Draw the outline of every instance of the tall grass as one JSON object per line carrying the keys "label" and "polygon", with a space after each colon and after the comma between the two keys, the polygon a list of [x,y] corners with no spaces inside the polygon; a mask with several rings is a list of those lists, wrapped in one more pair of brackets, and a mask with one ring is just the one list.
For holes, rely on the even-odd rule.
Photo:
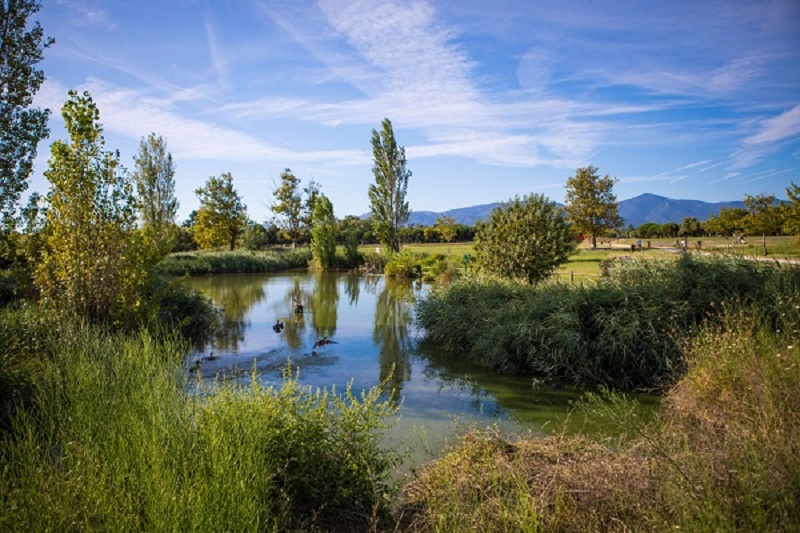
{"label": "tall grass", "polygon": [[311,257],[309,250],[281,251],[260,252],[250,251],[220,252],[184,252],[172,254],[156,265],[155,271],[162,274],[175,276],[188,275],[192,276],[199,275],[230,273],[247,273],[270,272],[306,267]]}
{"label": "tall grass", "polygon": [[684,346],[687,373],[667,395],[660,416],[648,425],[629,419],[627,401],[614,394],[608,404],[595,397],[596,410],[606,416],[630,420],[629,437],[606,442],[562,435],[546,438],[512,438],[494,433],[470,433],[440,460],[423,469],[406,488],[402,522],[410,531],[606,531],[779,532],[800,530],[800,395],[800,289],[773,301],[775,314],[750,306],[727,306],[717,320],[699,327]]}
{"label": "tall grass", "polygon": [[508,373],[529,372],[570,379],[581,385],[604,385],[622,389],[663,387],[679,377],[685,366],[681,344],[703,320],[717,315],[722,302],[733,299],[770,310],[779,296],[800,286],[800,268],[760,263],[732,257],[708,257],[686,254],[676,261],[635,261],[614,265],[607,276],[595,283],[577,286],[555,282],[532,288],[508,282],[475,278],[433,290],[428,298],[418,303],[417,320],[424,329],[427,340],[442,346],[458,357],[466,357],[484,366]]}
{"label": "tall grass", "polygon": [[131,531],[199,530],[204,531],[366,530],[387,516],[392,487],[388,480],[398,458],[395,453],[381,449],[377,443],[393,408],[379,399],[378,389],[357,396],[352,393],[306,389],[288,376],[282,387],[219,385],[213,394],[187,394],[188,374],[180,364],[185,350],[180,342],[153,338],[148,332],[135,335],[106,334],[87,327],[47,324],[33,347],[42,365],[28,380],[34,391],[32,405],[13,404],[9,429],[0,434],[0,529],[15,531],[94,530]]}

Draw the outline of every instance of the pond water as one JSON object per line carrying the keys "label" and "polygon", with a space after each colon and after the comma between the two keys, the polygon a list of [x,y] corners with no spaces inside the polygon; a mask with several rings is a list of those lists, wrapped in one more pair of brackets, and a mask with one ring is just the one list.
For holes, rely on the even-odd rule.
{"label": "pond water", "polygon": [[[303,271],[271,274],[221,275],[190,279],[190,286],[201,291],[222,309],[224,326],[215,339],[189,356],[188,364],[213,352],[215,358],[204,361],[201,372],[205,383],[218,379],[251,380],[253,375],[264,384],[281,384],[288,361],[298,370],[299,383],[316,387],[332,387],[342,390],[351,382],[355,391],[370,388],[388,380],[387,398],[400,404],[399,417],[387,437],[387,444],[411,448],[414,462],[422,461],[428,453],[435,455],[469,424],[484,427],[494,425],[512,432],[532,431],[543,434],[557,430],[580,390],[535,385],[531,376],[502,376],[438,354],[435,348],[419,345],[420,332],[414,326],[414,304],[429,288],[418,282],[392,280],[381,277],[361,277],[345,273]],[[320,348],[313,345],[325,336],[333,342]],[[285,326],[278,332],[273,328],[278,320]],[[304,312],[296,313],[294,307],[299,302]]]}

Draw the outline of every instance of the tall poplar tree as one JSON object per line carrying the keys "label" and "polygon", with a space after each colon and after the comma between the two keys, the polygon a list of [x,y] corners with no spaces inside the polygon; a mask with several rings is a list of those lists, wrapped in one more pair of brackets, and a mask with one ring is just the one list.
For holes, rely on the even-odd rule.
{"label": "tall poplar tree", "polygon": [[28,180],[37,152],[38,143],[48,135],[47,121],[50,111],[31,107],[32,102],[44,79],[44,73],[35,67],[43,58],[43,51],[54,42],[51,38],[45,38],[39,22],[29,25],[28,18],[40,10],[40,3],[35,0],[1,0],[0,5],[0,234],[4,241],[15,228],[17,222],[16,213],[21,194],[28,188]]}
{"label": "tall poplar tree", "polygon": [[150,132],[149,137],[141,139],[138,155],[134,157],[136,168],[133,175],[136,185],[141,222],[145,233],[153,242],[160,255],[164,255],[169,252],[176,237],[175,221],[179,204],[175,194],[175,184],[174,179],[175,167],[171,154],[166,151],[166,141],[160,136]]}
{"label": "tall poplar tree", "polygon": [[332,267],[334,263],[336,250],[336,242],[338,234],[338,225],[335,217],[332,203],[323,193],[316,197],[311,228],[311,247],[313,256],[320,264],[324,268]]}
{"label": "tall poplar tree", "polygon": [[566,210],[572,223],[578,232],[590,235],[593,249],[597,247],[597,237],[602,236],[610,231],[621,227],[623,221],[618,212],[618,205],[616,197],[613,193],[613,187],[617,180],[606,176],[601,178],[598,173],[598,168],[593,166],[578,168],[575,175],[567,180]]}
{"label": "tall poplar tree", "polygon": [[410,211],[406,196],[408,180],[412,173],[406,167],[405,148],[398,146],[394,134],[391,121],[386,117],[382,123],[381,133],[372,129],[372,140],[375,183],[370,185],[368,192],[374,229],[381,243],[392,252],[398,252],[401,246],[400,231],[409,218]]}
{"label": "tall poplar tree", "polygon": [[98,110],[89,93],[78,94],[71,90],[61,111],[70,139],[69,143],[59,140],[51,144],[51,155],[45,176],[50,182],[45,234],[45,247],[34,277],[45,306],[54,310],[67,312],[92,322],[119,325],[131,325],[142,310],[142,293],[153,257],[144,246],[136,229],[136,206],[132,181],[121,166],[118,151],[105,151]]}

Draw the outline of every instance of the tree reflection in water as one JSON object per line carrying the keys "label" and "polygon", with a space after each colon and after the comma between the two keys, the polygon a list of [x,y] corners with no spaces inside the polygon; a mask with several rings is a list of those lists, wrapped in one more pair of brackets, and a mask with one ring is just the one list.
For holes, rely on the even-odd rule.
{"label": "tree reflection in water", "polygon": [[195,279],[192,284],[194,288],[199,290],[210,299],[221,312],[214,343],[217,350],[234,352],[238,351],[239,345],[244,339],[250,322],[244,319],[252,307],[266,298],[263,279],[256,276],[215,276]]}
{"label": "tree reflection in water", "polygon": [[337,325],[337,314],[339,299],[338,286],[337,282],[338,278],[323,271],[318,271],[315,276],[315,282],[311,297],[311,310],[312,314],[311,319],[313,329],[317,339],[321,338],[325,336],[331,337],[335,334]]}
{"label": "tree reflection in water", "polygon": [[409,327],[412,321],[412,307],[415,298],[410,281],[386,278],[383,289],[378,296],[374,320],[373,341],[379,349],[380,381],[385,383],[392,402],[396,402],[403,387],[403,383],[411,378],[410,352],[412,347],[409,335]]}
{"label": "tree reflection in water", "polygon": [[[294,276],[292,288],[287,291],[284,300],[288,315],[282,319],[284,322],[285,328],[283,332],[284,338],[289,348],[298,349],[302,347],[303,343],[303,338],[306,329],[305,318],[305,313],[309,308],[309,300],[301,285],[299,276]],[[298,303],[303,306],[303,313],[299,313],[295,312],[295,305]]]}

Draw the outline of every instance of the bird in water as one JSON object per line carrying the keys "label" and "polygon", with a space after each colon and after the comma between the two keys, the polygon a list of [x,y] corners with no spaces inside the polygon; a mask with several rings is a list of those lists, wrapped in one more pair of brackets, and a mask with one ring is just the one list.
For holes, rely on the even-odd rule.
{"label": "bird in water", "polygon": [[276,333],[280,333],[284,328],[285,327],[283,322],[278,319],[277,318],[276,323],[273,327],[273,329]]}
{"label": "bird in water", "polygon": [[316,348],[321,347],[319,348],[324,347],[329,344],[335,344],[336,342],[331,340],[326,337],[328,336],[324,336],[323,338],[316,341],[313,347]]}
{"label": "bird in water", "polygon": [[210,361],[212,361],[218,358],[218,356],[215,356],[213,352],[210,352],[209,356],[206,359]]}
{"label": "bird in water", "polygon": [[193,365],[189,368],[189,371],[194,373],[203,371],[202,370],[202,360],[198,359],[199,360],[195,360]]}

